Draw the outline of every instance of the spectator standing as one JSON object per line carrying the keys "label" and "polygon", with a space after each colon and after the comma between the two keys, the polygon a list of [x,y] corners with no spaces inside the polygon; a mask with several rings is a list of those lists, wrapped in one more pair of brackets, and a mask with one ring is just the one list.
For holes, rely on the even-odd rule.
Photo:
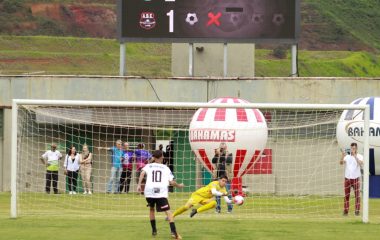
{"label": "spectator standing", "polygon": [[[134,153],[135,157],[136,167],[136,181],[138,184],[140,174],[142,170],[152,157],[151,153],[149,151],[145,150],[145,144],[143,143],[139,143]],[[141,183],[141,188],[143,190],[139,193],[143,194],[145,185],[145,179],[143,179]]]}
{"label": "spectator standing", "polygon": [[47,194],[50,194],[50,190],[52,184],[53,186],[54,194],[58,194],[58,177],[59,165],[59,161],[62,157],[62,154],[57,150],[57,146],[54,142],[52,145],[51,143],[51,150],[46,151],[41,157],[41,161],[46,167],[46,181],[45,190]]}
{"label": "spectator standing", "polygon": [[123,155],[122,142],[121,140],[117,140],[115,144],[117,144],[116,145],[110,148],[106,148],[100,147],[97,149],[106,149],[106,150],[111,152],[112,156],[112,162],[111,175],[108,183],[106,192],[109,193],[119,193],[119,187],[120,177],[122,170],[122,165],[121,163]]}
{"label": "spectator standing", "polygon": [[167,160],[165,156],[166,156],[166,153],[163,149],[163,145],[161,144],[159,144],[158,149],[159,150],[162,152],[164,157],[163,162],[164,165],[167,165]]}
{"label": "spectator standing", "polygon": [[123,168],[120,179],[120,188],[119,192],[122,193],[123,191],[127,193],[129,192],[131,179],[132,175],[133,166],[134,154],[133,152],[129,150],[129,144],[128,142],[124,142],[123,147],[122,167]]}
{"label": "spectator standing", "polygon": [[352,187],[355,195],[355,215],[358,216],[360,215],[360,182],[361,172],[360,170],[363,165],[363,156],[357,153],[357,143],[351,143],[350,154],[346,154],[343,150],[342,155],[340,162],[341,165],[345,165],[345,171],[344,190],[345,194],[344,201],[344,208],[343,215],[346,216],[348,215],[349,208],[350,192]]}
{"label": "spectator standing", "polygon": [[71,146],[65,159],[64,165],[65,171],[65,175],[67,175],[68,183],[69,194],[77,194],[76,189],[77,191],[77,182],[78,174],[80,166],[80,155],[76,152],[76,148],[73,146]]}
{"label": "spectator standing", "polygon": [[[220,143],[220,144],[219,148],[215,149],[215,154],[212,160],[212,164],[214,164],[214,168],[215,170],[213,174],[213,179],[218,179],[226,175],[228,180],[226,186],[228,193],[230,189],[230,180],[232,177],[232,165],[233,157],[232,153],[228,153],[226,143]],[[217,204],[216,208],[216,212],[219,213],[221,212],[221,198],[220,196],[216,196],[216,200]],[[233,205],[227,202],[228,212],[228,213],[232,213]],[[231,198],[231,195],[227,197]]]}
{"label": "spectator standing", "polygon": [[80,156],[80,170],[83,183],[84,193],[82,194],[92,194],[91,187],[91,183],[92,163],[92,154],[89,150],[87,145],[85,143],[82,148],[82,152]]}
{"label": "spectator standing", "polygon": [[[171,140],[169,144],[169,145],[166,146],[166,152],[164,153],[165,159],[165,163],[169,168],[174,175],[174,142]],[[169,192],[173,192],[174,190],[173,186],[170,185],[169,188]]]}

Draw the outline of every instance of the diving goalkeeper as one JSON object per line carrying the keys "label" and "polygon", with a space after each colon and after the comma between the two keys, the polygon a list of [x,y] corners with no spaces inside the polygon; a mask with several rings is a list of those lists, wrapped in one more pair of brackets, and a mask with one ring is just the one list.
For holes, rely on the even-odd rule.
{"label": "diving goalkeeper", "polygon": [[225,201],[229,204],[233,202],[227,197],[228,193],[225,186],[228,180],[227,176],[220,176],[219,180],[211,182],[206,186],[199,189],[192,193],[191,197],[188,201],[184,206],[179,208],[173,213],[173,217],[181,214],[194,206],[194,205],[201,204],[202,206],[197,209],[193,209],[190,215],[191,218],[196,214],[215,208],[217,204],[216,199],[215,201],[214,196],[224,196]]}

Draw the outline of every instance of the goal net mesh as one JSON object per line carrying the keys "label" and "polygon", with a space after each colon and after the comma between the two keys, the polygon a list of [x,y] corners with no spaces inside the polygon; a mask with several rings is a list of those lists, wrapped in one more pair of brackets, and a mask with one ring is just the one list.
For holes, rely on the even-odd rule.
{"label": "goal net mesh", "polygon": [[[17,162],[17,207],[18,215],[70,215],[74,214],[82,216],[146,216],[148,212],[144,196],[137,192],[136,175],[136,164],[133,163],[132,174],[128,193],[115,191],[116,187],[109,193],[107,189],[111,177],[112,159],[112,152],[105,149],[115,146],[117,139],[129,143],[129,151],[134,152],[140,143],[145,144],[145,150],[151,152],[163,144],[166,164],[172,164],[172,170],[177,182],[186,184],[183,189],[175,189],[169,193],[169,201],[173,211],[187,202],[193,191],[213,181],[213,176],[204,163],[204,159],[196,157],[189,140],[189,126],[198,108],[160,107],[119,107],[53,106],[19,105],[17,124],[18,131]],[[221,205],[221,213],[217,214],[214,208],[196,217],[215,217],[268,218],[312,218],[333,219],[342,217],[344,189],[343,190],[344,167],[338,164],[341,155],[336,136],[336,128],[343,110],[334,110],[260,109],[268,129],[268,137],[264,148],[242,176],[239,188],[245,197],[245,203],[240,206],[233,206],[232,214],[226,214],[227,206],[222,198]],[[64,175],[64,163],[69,146],[75,146],[79,154],[84,144],[88,145],[90,151],[93,155],[91,178],[91,195],[85,193],[80,170],[75,194],[69,194],[68,177]],[[52,143],[57,144],[57,149],[63,156],[59,162],[58,181],[58,194],[54,194],[53,187],[46,194],[46,167],[41,160],[41,155],[51,148]],[[228,122],[217,122],[219,128],[229,129]],[[354,211],[354,200],[352,191],[350,211]],[[236,157],[236,149],[228,149]],[[188,217],[189,211],[178,217]]]}

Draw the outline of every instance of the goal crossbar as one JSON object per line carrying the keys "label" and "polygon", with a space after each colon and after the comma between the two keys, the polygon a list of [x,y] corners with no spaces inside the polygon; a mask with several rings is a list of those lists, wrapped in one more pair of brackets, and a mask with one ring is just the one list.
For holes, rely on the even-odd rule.
{"label": "goal crossbar", "polygon": [[282,103],[243,103],[239,104],[219,103],[186,102],[148,102],[126,101],[105,101],[61,100],[41,100],[19,99],[14,99],[13,102],[18,105],[43,105],[66,106],[75,106],[98,107],[106,106],[109,107],[141,107],[146,108],[150,107],[171,108],[243,108],[254,108],[277,109],[290,109],[311,110],[315,109],[322,110],[330,110],[334,109],[339,110],[350,110],[359,109],[364,110],[366,107],[366,105],[338,104],[304,104]]}

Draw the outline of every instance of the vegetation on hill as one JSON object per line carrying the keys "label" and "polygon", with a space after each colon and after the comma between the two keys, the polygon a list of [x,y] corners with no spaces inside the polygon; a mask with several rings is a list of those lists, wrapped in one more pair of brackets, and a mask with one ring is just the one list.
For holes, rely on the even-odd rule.
{"label": "vegetation on hill", "polygon": [[[87,38],[59,37],[33,36],[0,36],[0,74],[67,74],[118,75],[119,69],[119,43],[115,40]],[[300,76],[308,77],[325,76],[369,77],[380,76],[380,56],[365,52],[335,51],[306,51],[302,50],[299,54],[299,66]],[[127,47],[127,69],[129,75],[137,75],[151,77],[166,77],[171,76],[171,44],[129,43]],[[255,53],[256,57],[255,62],[256,76],[289,76],[291,67],[289,52],[284,59],[276,58],[271,50],[258,49]]]}
{"label": "vegetation on hill", "polygon": [[[373,77],[380,76],[380,56],[363,51],[359,52],[343,51],[303,51],[305,50],[299,52],[299,75],[303,77]],[[271,76],[275,77],[280,76],[289,76],[291,65],[291,60],[289,56],[285,59],[275,59],[271,58],[272,54],[272,51],[266,50],[258,50],[256,53],[256,76]]]}
{"label": "vegetation on hill", "polygon": [[61,1],[49,0],[42,1],[30,0],[0,0],[0,22],[5,24],[0,24],[0,34],[17,35],[36,35],[63,36],[115,38],[116,34],[116,24],[115,1],[96,0],[94,1],[73,1],[65,0]]}
{"label": "vegetation on hill", "polygon": [[[62,36],[116,38],[116,21],[115,0],[0,0],[0,34],[21,35],[39,35]],[[310,50],[333,50],[364,51],[380,50],[380,5],[379,0],[301,0],[301,29],[300,48]]]}
{"label": "vegetation on hill", "polygon": [[[316,28],[315,29],[323,30],[314,32],[323,43],[329,43],[337,45],[346,46],[348,50],[353,50],[357,49],[357,42],[361,43],[362,49],[367,50],[375,49],[379,52],[380,48],[380,1],[378,0],[303,0],[305,6],[309,6],[312,10],[303,13],[302,17],[304,25],[308,22],[312,24],[322,24],[326,27]],[[311,14],[313,10],[318,13],[321,19],[313,19]]]}
{"label": "vegetation on hill", "polygon": [[[0,36],[0,74],[15,74],[30,73],[53,74],[89,74],[118,75],[119,70],[119,45],[116,40],[63,37],[29,36],[12,37],[8,36]],[[127,53],[127,63],[128,73],[134,75],[159,76],[168,76],[170,73],[170,44],[139,44],[128,44]]]}
{"label": "vegetation on hill", "polygon": [[[0,74],[40,73],[47,74],[104,74],[117,75],[119,67],[119,45],[115,39],[116,27],[115,0],[0,0]],[[301,0],[301,33],[299,47],[299,68],[300,76],[344,76],[363,77],[380,75],[379,59],[380,45],[380,4],[378,0]],[[171,44],[128,44],[127,51],[127,65],[128,73],[133,75],[154,76],[171,76]],[[265,50],[274,46],[259,45],[257,49],[255,62],[256,76],[290,76],[290,55],[287,46],[275,46],[273,50]],[[57,37],[44,37],[40,35]]]}

